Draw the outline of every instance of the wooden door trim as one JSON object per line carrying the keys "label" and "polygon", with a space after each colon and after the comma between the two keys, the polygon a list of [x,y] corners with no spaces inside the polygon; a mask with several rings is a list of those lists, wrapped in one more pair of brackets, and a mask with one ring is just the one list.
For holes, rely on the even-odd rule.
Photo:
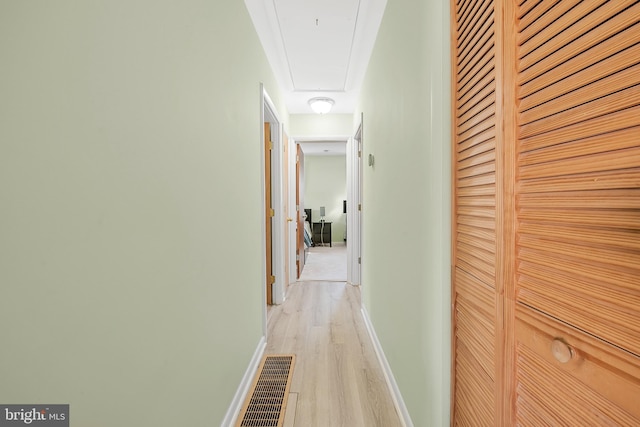
{"label": "wooden door trim", "polygon": [[272,196],[271,153],[272,148],[270,123],[264,122],[264,129],[265,177],[265,235],[266,267],[265,272],[266,294],[266,304],[269,305],[273,304],[273,234]]}
{"label": "wooden door trim", "polygon": [[496,62],[497,68],[496,81],[501,83],[496,85],[497,117],[502,118],[502,130],[496,138],[496,153],[502,153],[496,156],[496,309],[496,425],[505,426],[515,424],[515,296],[516,256],[516,206],[515,202],[516,186],[516,165],[517,157],[516,148],[517,130],[516,57],[516,9],[512,1],[496,3],[496,22],[503,24],[496,28]]}

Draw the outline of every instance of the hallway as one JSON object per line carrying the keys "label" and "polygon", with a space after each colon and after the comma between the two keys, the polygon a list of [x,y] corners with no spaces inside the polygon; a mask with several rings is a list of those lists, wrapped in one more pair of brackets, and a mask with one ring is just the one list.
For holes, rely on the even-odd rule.
{"label": "hallway", "polygon": [[377,426],[392,427],[401,425],[390,394],[361,314],[360,289],[342,282],[308,281],[291,284],[284,304],[273,307],[269,314],[267,354],[296,353],[296,361],[287,411],[285,426],[305,427],[326,426],[373,427]]}
{"label": "hallway", "polygon": [[317,246],[309,248],[304,268],[300,276],[299,281],[305,282],[310,281],[347,282],[347,248],[345,244],[341,243],[334,243],[332,247],[324,246]]}
{"label": "hallway", "polygon": [[[395,381],[394,394],[406,426],[445,426],[449,424],[451,337],[450,287],[451,173],[450,3],[446,0],[378,2],[380,32],[369,46],[370,60],[342,75],[339,95],[355,94],[353,105],[337,97],[331,114],[313,114],[306,97],[299,98],[304,111],[288,107],[288,93],[275,68],[290,68],[266,54],[248,3],[264,8],[276,3],[248,0],[236,2],[64,1],[2,2],[0,8],[0,51],[5,65],[0,83],[0,193],[3,203],[0,231],[0,315],[4,350],[0,358],[0,402],[4,404],[58,403],[70,405],[73,425],[162,427],[232,425],[268,339],[268,352],[296,352],[294,388],[296,426],[397,426],[399,422],[360,311],[359,290],[341,281],[292,283],[286,303],[265,314],[266,273],[265,98],[279,121],[279,137],[274,142],[275,207],[275,277],[279,286],[296,273],[295,255],[285,268],[285,247],[296,243],[284,231],[296,203],[281,196],[285,161],[283,140],[353,140],[361,124],[359,147],[351,143],[349,171],[361,163],[362,186],[348,185],[347,196],[336,198],[337,217],[343,220],[343,200],[348,199],[349,233],[357,229],[350,219],[359,211],[362,237],[358,256],[349,256],[348,272],[361,265],[364,303]],[[374,3],[344,2],[355,12],[369,10]],[[339,15],[319,19],[328,30]],[[315,209],[330,204],[309,199]],[[314,91],[323,82],[308,82]]]}

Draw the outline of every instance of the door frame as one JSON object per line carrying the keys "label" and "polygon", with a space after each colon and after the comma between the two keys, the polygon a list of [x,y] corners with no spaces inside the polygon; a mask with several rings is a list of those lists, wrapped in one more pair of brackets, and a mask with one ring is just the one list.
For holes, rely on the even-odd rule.
{"label": "door frame", "polygon": [[299,280],[301,274],[303,270],[306,259],[305,258],[306,253],[304,239],[304,224],[305,220],[302,216],[304,209],[304,154],[299,143],[296,140],[295,147],[295,158],[291,160],[295,168],[295,189],[291,190],[296,208],[295,221],[296,225],[295,248],[293,255],[296,261],[295,281]]}
{"label": "door frame", "polygon": [[[288,137],[288,159],[287,157],[289,175],[288,194],[285,196],[288,197],[288,210],[287,223],[289,227],[289,243],[288,247],[289,251],[286,255],[289,260],[289,274],[287,286],[292,283],[296,282],[298,269],[296,259],[296,255],[298,251],[297,246],[297,232],[298,228],[296,195],[297,179],[296,163],[297,149],[297,145],[292,137]],[[292,222],[288,222],[289,218],[291,218]]]}
{"label": "door frame", "polygon": [[359,125],[353,137],[349,139],[347,147],[347,282],[355,286],[361,286],[362,270],[362,208],[363,156],[364,158],[362,141],[363,125],[363,114],[361,114]]}
{"label": "door frame", "polygon": [[[309,142],[324,142],[329,141],[346,143],[346,177],[347,199],[347,282],[353,285],[360,285],[360,267],[357,263],[359,257],[361,257],[361,212],[356,216],[352,215],[354,211],[349,207],[358,205],[361,196],[362,168],[361,164],[362,158],[358,158],[358,149],[356,144],[354,151],[354,139],[353,135],[308,135],[304,136],[298,135],[290,136],[290,140],[296,145]],[[351,279],[352,260],[355,260],[357,268],[357,277]],[[296,155],[291,158],[291,167],[295,169]],[[290,187],[291,196],[295,199],[295,187]],[[354,165],[354,162],[359,162],[360,166]],[[300,206],[300,211],[304,210],[304,206]],[[291,255],[295,257],[295,252]],[[353,244],[349,242],[358,242]],[[354,190],[354,185],[357,190]]]}
{"label": "door frame", "polygon": [[[260,87],[260,130],[261,162],[262,218],[266,218],[266,195],[265,168],[264,123],[269,122],[271,126],[273,148],[271,154],[271,179],[272,185],[271,189],[272,207],[275,211],[272,227],[272,256],[273,273],[276,279],[272,289],[273,304],[281,304],[284,300],[284,228],[285,214],[284,210],[282,173],[283,153],[282,144],[283,124],[279,117],[276,107],[262,83]],[[266,274],[263,274],[261,285],[263,296],[263,327],[265,335],[267,326],[266,319],[267,307],[266,300]],[[263,273],[266,273],[266,224],[262,225],[262,257]]]}
{"label": "door frame", "polygon": [[291,192],[291,160],[291,140],[284,130],[282,134],[283,156],[282,170],[283,182],[283,219],[284,217],[283,230],[284,235],[283,238],[284,246],[283,251],[284,261],[283,300],[285,299],[289,284],[293,282],[291,279],[291,270],[295,268],[295,259],[291,255],[292,233],[295,233],[295,227],[293,227],[294,220],[292,215]]}

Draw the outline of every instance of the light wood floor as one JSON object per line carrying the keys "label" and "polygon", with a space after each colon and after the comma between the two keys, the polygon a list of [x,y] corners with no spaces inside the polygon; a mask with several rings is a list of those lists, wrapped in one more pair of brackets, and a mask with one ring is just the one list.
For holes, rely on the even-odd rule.
{"label": "light wood floor", "polygon": [[296,361],[285,421],[285,426],[305,427],[358,427],[395,427],[401,424],[361,315],[359,289],[345,283],[309,281],[290,285],[285,303],[269,310],[267,354],[296,353]]}

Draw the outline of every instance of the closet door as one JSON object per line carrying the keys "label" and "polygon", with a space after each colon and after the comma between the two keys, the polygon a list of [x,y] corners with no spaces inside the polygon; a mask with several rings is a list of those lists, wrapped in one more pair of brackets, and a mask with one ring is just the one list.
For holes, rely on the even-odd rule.
{"label": "closet door", "polygon": [[497,425],[496,408],[499,403],[499,387],[500,381],[496,358],[500,351],[498,344],[501,338],[498,316],[501,305],[496,301],[499,294],[496,266],[497,215],[496,208],[496,151],[499,135],[497,100],[496,13],[493,0],[452,0],[453,92],[454,143],[453,154],[453,187],[454,191],[453,224],[453,263],[452,316],[453,328],[452,347],[452,425],[491,426]]}
{"label": "closet door", "polygon": [[517,122],[516,161],[517,269],[515,295],[515,322],[514,423],[518,425],[640,425],[640,158],[640,4],[636,1],[544,1],[519,1],[515,17],[517,49]]}

